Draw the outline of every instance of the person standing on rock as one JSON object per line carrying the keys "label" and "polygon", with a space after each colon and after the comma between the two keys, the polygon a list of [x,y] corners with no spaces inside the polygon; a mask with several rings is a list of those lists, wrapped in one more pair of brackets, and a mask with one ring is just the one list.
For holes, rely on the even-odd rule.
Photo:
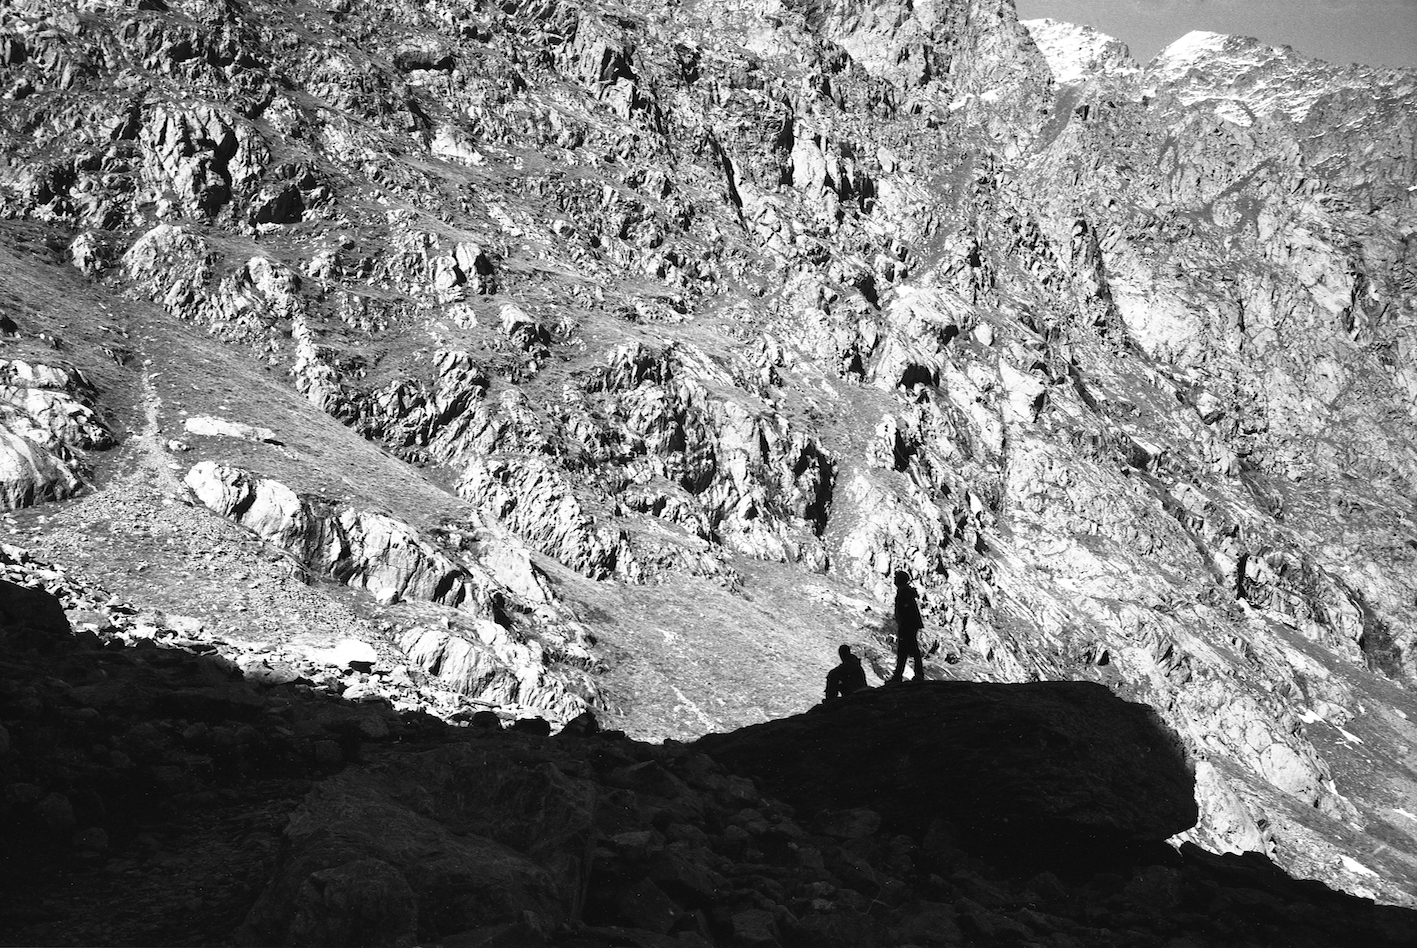
{"label": "person standing on rock", "polygon": [[853,654],[849,645],[842,644],[839,649],[840,664],[831,670],[827,676],[825,700],[829,701],[839,697],[844,697],[856,691],[865,689],[868,683],[860,659]]}
{"label": "person standing on rock", "polygon": [[924,625],[918,605],[918,594],[911,584],[909,575],[904,570],[897,570],[893,576],[896,587],[894,612],[897,628],[897,660],[894,672],[887,684],[901,683],[907,658],[913,658],[915,682],[924,682],[922,653],[919,646],[918,633]]}

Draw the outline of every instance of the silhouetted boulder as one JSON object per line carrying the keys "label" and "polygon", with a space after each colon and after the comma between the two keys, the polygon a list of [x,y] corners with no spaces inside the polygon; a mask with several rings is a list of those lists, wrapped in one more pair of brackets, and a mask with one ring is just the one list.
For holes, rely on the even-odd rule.
{"label": "silhouetted boulder", "polygon": [[538,717],[531,717],[514,720],[509,728],[516,732],[537,736],[548,736],[550,732],[550,724],[545,719]]}
{"label": "silhouetted boulder", "polygon": [[921,835],[935,818],[953,822],[966,842],[1026,842],[1033,848],[1162,840],[1193,826],[1198,818],[1193,776],[1178,742],[1150,707],[1121,700],[1101,685],[1082,682],[997,683],[931,682],[873,689],[798,715],[700,739],[695,746],[734,772],[757,778],[765,789],[798,808],[799,815],[863,806],[880,814],[887,829]]}
{"label": "silhouetted boulder", "polygon": [[45,591],[0,580],[0,644],[11,649],[48,651],[68,641],[72,635],[72,630],[62,606],[56,598]]}

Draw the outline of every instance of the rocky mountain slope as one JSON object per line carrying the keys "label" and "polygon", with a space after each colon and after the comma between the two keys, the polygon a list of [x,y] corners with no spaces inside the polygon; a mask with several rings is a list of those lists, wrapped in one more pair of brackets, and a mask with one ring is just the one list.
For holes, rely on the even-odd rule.
{"label": "rocky mountain slope", "polygon": [[[1408,906],[1417,876],[1413,474],[1417,379],[1409,350],[1417,311],[1417,74],[1321,64],[1251,40],[1191,34],[1142,69],[1113,42],[1058,24],[1020,24],[1008,1],[654,4],[17,0],[0,11],[0,491],[19,579],[48,586],[73,576],[97,590],[74,625],[127,638],[191,635],[244,665],[450,717],[484,707],[566,722],[588,707],[636,736],[689,738],[807,708],[841,640],[857,644],[879,673],[890,652],[889,575],[906,568],[922,592],[931,678],[1091,681],[1155,707],[1194,759],[1201,822],[1187,837],[1215,851],[1265,853],[1293,874]],[[346,638],[373,649],[357,671],[328,652]]]}

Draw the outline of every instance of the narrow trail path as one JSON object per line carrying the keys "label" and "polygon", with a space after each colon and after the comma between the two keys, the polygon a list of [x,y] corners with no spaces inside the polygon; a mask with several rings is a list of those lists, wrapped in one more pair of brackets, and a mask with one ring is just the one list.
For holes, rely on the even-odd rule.
{"label": "narrow trail path", "polygon": [[182,477],[188,466],[167,444],[181,433],[165,430],[164,403],[156,382],[161,375],[145,359],[128,430],[122,444],[102,460],[101,474],[91,491],[64,504],[48,506],[30,514],[15,541],[42,558],[64,564],[121,598],[198,629],[218,645],[229,643],[260,647],[326,647],[346,635],[376,642],[383,636],[378,623],[359,614],[346,595],[306,585],[292,561],[244,530],[191,503]]}

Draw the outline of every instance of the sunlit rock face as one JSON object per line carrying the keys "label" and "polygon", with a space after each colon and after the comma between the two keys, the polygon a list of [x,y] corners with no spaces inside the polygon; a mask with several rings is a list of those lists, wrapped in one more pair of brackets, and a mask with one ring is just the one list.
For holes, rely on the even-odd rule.
{"label": "sunlit rock face", "polygon": [[[1195,761],[1199,843],[1218,850],[1264,850],[1291,871],[1389,901],[1408,901],[1417,875],[1417,744],[1416,530],[1409,501],[1416,472],[1417,73],[1318,63],[1249,39],[1192,33],[1142,67],[1116,41],[1078,26],[1018,19],[1009,2],[589,4],[114,2],[32,1],[0,10],[0,231],[8,297],[0,298],[0,507],[21,509],[19,540],[136,598],[203,615],[232,642],[292,635],[277,601],[324,611],[300,633],[312,639],[362,629],[435,683],[511,712],[570,719],[590,702],[639,735],[687,737],[803,708],[843,640],[890,664],[889,575],[905,568],[922,592],[931,677],[1092,680],[1157,709]],[[191,535],[210,545],[260,543],[270,557],[192,559]],[[217,608],[229,590],[251,588],[256,607]]]}

